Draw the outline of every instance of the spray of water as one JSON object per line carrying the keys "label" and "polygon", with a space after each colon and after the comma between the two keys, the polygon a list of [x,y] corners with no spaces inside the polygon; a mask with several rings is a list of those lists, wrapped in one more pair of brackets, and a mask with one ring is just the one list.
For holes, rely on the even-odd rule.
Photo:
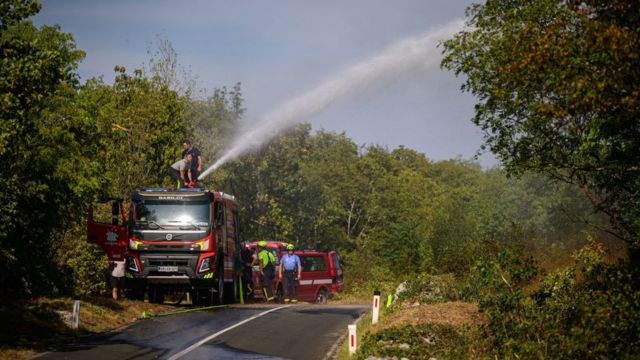
{"label": "spray of water", "polygon": [[463,28],[463,21],[454,21],[416,38],[406,39],[398,42],[381,52],[340,72],[309,91],[285,102],[264,115],[249,129],[236,136],[225,154],[199,176],[199,181],[225,163],[246,153],[260,148],[268,141],[297,123],[320,113],[339,100],[343,101],[349,97],[372,88],[388,85],[409,74],[416,72],[421,72],[433,67],[439,62],[441,56],[436,46],[440,40],[450,37]]}

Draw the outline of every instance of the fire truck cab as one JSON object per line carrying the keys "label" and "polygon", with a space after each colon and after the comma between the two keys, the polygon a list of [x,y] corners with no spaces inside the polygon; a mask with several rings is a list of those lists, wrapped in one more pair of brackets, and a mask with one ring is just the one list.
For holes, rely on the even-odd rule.
{"label": "fire truck cab", "polygon": [[96,244],[105,250],[110,261],[126,259],[126,282],[128,297],[143,300],[146,293],[150,302],[162,303],[166,294],[190,292],[193,304],[202,305],[235,301],[239,295],[237,279],[234,275],[236,259],[240,246],[237,230],[238,216],[235,198],[228,194],[201,189],[181,189],[147,188],[132,193],[127,217],[123,200],[113,201],[112,224],[96,222],[93,218],[93,210],[89,209],[87,228],[88,242]]}

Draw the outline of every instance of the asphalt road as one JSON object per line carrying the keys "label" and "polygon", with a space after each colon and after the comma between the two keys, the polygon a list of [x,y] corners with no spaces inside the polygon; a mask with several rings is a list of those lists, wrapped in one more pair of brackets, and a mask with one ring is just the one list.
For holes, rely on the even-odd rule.
{"label": "asphalt road", "polygon": [[40,355],[37,359],[87,359],[92,360],[115,359],[166,359],[170,360],[217,359],[325,359],[328,353],[341,336],[346,334],[348,324],[354,323],[356,319],[368,310],[368,306],[352,305],[322,305],[300,304],[289,306],[276,305],[270,306],[236,306],[214,312],[202,311],[158,317],[139,321],[121,331],[93,337],[54,352],[50,352]]}

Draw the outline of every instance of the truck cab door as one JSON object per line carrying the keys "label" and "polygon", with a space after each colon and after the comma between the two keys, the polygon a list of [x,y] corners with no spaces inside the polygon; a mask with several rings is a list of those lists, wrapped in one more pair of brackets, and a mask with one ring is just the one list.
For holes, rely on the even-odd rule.
{"label": "truck cab door", "polygon": [[[111,224],[98,222],[94,221],[93,216],[93,209],[90,207],[88,211],[87,228],[87,241],[101,247],[105,252],[110,261],[120,260],[124,258],[127,249],[128,241],[128,230],[126,226],[118,225],[118,212],[124,214],[121,203],[117,201],[118,205],[114,205],[113,215],[114,219]],[[123,217],[123,225],[124,223],[124,215]]]}

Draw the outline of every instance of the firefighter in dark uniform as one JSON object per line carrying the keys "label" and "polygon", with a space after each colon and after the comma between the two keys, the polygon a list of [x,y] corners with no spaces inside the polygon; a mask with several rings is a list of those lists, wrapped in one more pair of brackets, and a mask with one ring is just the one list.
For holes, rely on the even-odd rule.
{"label": "firefighter in dark uniform", "polygon": [[301,275],[301,264],[300,259],[297,255],[293,254],[294,247],[291,243],[286,246],[287,253],[281,258],[279,269],[279,278],[283,281],[284,301],[286,303],[297,303],[297,291],[296,293],[297,282]]}
{"label": "firefighter in dark uniform", "polygon": [[274,255],[270,251],[266,249],[267,241],[258,241],[258,260],[260,267],[260,271],[263,281],[263,289],[266,302],[274,300],[273,291],[273,281],[275,273],[275,259]]}
{"label": "firefighter in dark uniform", "polygon": [[242,242],[242,248],[240,253],[240,257],[242,264],[242,276],[243,290],[246,295],[247,299],[253,298],[253,266],[256,261],[257,263],[257,258],[250,249],[247,242]]}

